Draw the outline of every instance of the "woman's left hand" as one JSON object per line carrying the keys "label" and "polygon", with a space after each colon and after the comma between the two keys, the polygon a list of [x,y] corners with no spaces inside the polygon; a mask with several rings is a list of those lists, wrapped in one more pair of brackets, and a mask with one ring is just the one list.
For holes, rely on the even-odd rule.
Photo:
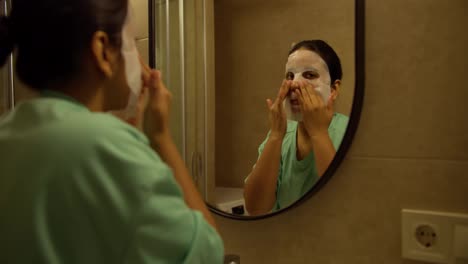
{"label": "woman's left hand", "polygon": [[333,102],[331,97],[326,105],[321,96],[314,88],[310,83],[303,81],[299,83],[299,89],[295,90],[299,93],[298,99],[301,106],[302,115],[305,128],[310,138],[313,139],[319,138],[324,136],[328,137],[328,128],[331,122],[334,113],[333,106]]}

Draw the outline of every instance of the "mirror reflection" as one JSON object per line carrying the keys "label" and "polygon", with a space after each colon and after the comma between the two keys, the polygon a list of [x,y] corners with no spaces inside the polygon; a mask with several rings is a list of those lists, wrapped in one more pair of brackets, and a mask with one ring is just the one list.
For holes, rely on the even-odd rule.
{"label": "mirror reflection", "polygon": [[267,105],[269,112],[270,129],[266,138],[258,148],[259,157],[250,174],[245,180],[244,189],[245,206],[249,215],[258,215],[265,214],[285,208],[299,199],[310,190],[324,173],[333,159],[345,133],[348,122],[348,116],[334,111],[334,104],[339,94],[342,76],[342,70],[340,60],[335,51],[324,40],[306,40],[298,43],[290,50],[285,69],[285,77],[275,100],[267,99]]}
{"label": "mirror reflection", "polygon": [[208,175],[208,183],[213,182],[207,192],[207,202],[215,208],[234,215],[257,216],[276,212],[293,204],[313,188],[330,165],[342,141],[348,125],[354,93],[354,34],[354,1],[344,1],[332,6],[325,1],[282,1],[266,4],[261,1],[244,1],[216,0],[214,4],[214,47],[215,61],[213,69],[215,77],[215,114],[214,175]]}

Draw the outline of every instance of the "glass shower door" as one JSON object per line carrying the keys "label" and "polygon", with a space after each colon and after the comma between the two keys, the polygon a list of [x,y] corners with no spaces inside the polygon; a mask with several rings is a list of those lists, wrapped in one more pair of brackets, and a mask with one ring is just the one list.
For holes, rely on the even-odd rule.
{"label": "glass shower door", "polygon": [[183,48],[180,41],[183,37],[181,33],[183,29],[180,23],[179,12],[181,1],[167,0],[156,0],[154,5],[155,11],[155,34],[156,68],[160,70],[164,81],[167,87],[173,95],[171,112],[170,127],[176,144],[185,161],[186,159],[186,152],[185,154],[186,145],[184,133],[185,129],[184,93],[183,72]]}
{"label": "glass shower door", "polygon": [[[14,75],[13,66],[13,56],[10,56],[7,60],[6,64],[0,69],[0,115],[13,108],[14,104],[14,92],[13,73]],[[8,0],[0,0],[0,14],[4,15],[8,15],[12,3]]]}
{"label": "glass shower door", "polygon": [[156,68],[161,70],[165,82],[173,97],[171,112],[171,130],[176,143],[197,186],[205,199],[209,199],[211,186],[215,186],[209,181],[215,177],[206,177],[214,171],[214,151],[209,151],[208,142],[215,139],[206,133],[210,115],[214,116],[214,105],[209,103],[214,96],[208,88],[210,83],[214,83],[206,73],[211,58],[207,50],[207,18],[206,13],[208,1],[192,0],[155,0],[154,5],[155,22],[154,46],[155,52]]}

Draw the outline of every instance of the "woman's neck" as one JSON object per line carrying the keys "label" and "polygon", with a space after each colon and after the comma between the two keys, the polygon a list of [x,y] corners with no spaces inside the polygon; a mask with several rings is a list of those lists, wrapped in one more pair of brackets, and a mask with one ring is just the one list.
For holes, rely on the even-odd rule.
{"label": "woman's neck", "polygon": [[101,112],[105,111],[105,106],[101,90],[94,86],[89,84],[81,83],[70,83],[70,84],[52,87],[51,86],[51,90],[59,92],[64,94],[73,98],[82,104],[86,107],[93,112]]}

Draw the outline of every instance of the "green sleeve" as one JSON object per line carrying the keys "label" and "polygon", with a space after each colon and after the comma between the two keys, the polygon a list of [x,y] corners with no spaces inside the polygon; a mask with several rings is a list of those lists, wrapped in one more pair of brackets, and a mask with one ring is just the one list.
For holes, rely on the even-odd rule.
{"label": "green sleeve", "polygon": [[[100,195],[104,204],[108,201],[103,211],[108,211],[108,214],[101,214],[109,238],[118,240],[126,233],[121,254],[124,259],[124,263],[140,264],[167,263],[222,263],[224,250],[222,240],[216,232],[205,220],[201,213],[187,207],[183,199],[182,193],[172,174],[170,169],[148,145],[146,139],[135,132],[120,129],[106,133],[106,137],[96,138],[95,154],[93,170],[99,174],[101,185]],[[117,229],[122,225],[126,225],[121,230]]]}
{"label": "green sleeve", "polygon": [[222,263],[223,245],[220,237],[198,212],[187,207],[183,199],[183,194],[170,169],[150,147],[147,138],[137,130],[114,117],[107,114],[90,113],[63,100],[41,99],[35,103],[17,107],[13,117],[0,130],[0,155],[8,148],[13,149],[1,160],[0,195],[3,199],[0,208],[7,213],[0,217],[0,263],[87,263],[133,263],[137,264],[174,263]]}
{"label": "green sleeve", "polygon": [[222,263],[223,259],[223,245],[222,241],[216,232],[204,219],[201,213],[197,211],[187,209],[180,197],[169,194],[165,195],[152,195],[147,201],[135,220],[135,230],[127,251],[124,263],[132,264],[173,263]]}
{"label": "green sleeve", "polygon": [[329,134],[336,151],[338,150],[344,137],[349,121],[349,117],[339,113],[335,113],[334,117],[330,125],[329,130]]}

